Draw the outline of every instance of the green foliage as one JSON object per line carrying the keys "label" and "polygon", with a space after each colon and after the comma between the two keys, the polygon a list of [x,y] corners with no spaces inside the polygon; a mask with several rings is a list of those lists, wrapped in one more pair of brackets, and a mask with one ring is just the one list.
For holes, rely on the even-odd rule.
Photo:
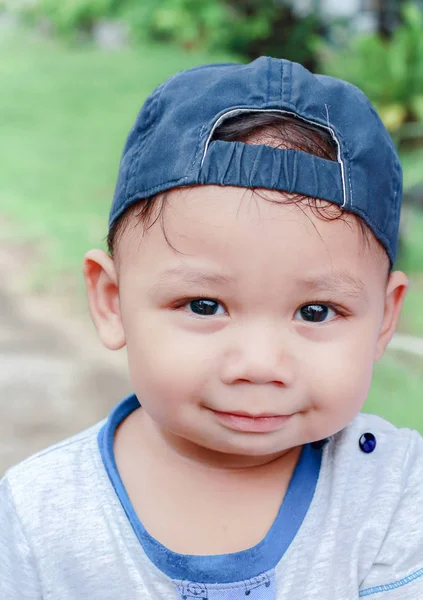
{"label": "green foliage", "polygon": [[21,12],[23,16],[32,21],[36,22],[40,19],[46,19],[52,26],[55,32],[66,37],[71,36],[79,32],[90,32],[95,22],[100,19],[113,17],[117,14],[121,0],[38,0],[35,2],[21,2]]}
{"label": "green foliage", "polygon": [[315,33],[321,30],[321,25],[314,15],[298,19],[290,5],[279,0],[209,0],[203,3],[195,0],[144,0],[141,2],[129,2],[124,13],[135,37],[143,39],[172,41],[187,48],[202,48],[208,51],[222,50],[232,52],[250,59],[264,54],[288,58],[302,62],[311,66],[315,57],[311,42]]}
{"label": "green foliage", "polygon": [[227,2],[232,8],[232,18],[230,22],[228,49],[242,54],[251,60],[262,55],[267,55],[284,58],[299,62],[311,69],[317,69],[315,52],[313,42],[316,36],[323,33],[323,24],[313,12],[305,16],[299,17],[292,8],[293,3],[285,2],[278,0],[238,0],[238,2]]}
{"label": "green foliage", "polygon": [[4,11],[9,14],[19,14],[32,7],[37,0],[0,0],[0,12]]}
{"label": "green foliage", "polygon": [[322,44],[320,48],[324,70],[327,74],[347,80],[361,88],[374,103],[389,130],[394,134],[405,121],[423,121],[423,11],[413,4],[406,4],[403,10],[403,23],[394,33],[390,39],[386,40],[375,34],[358,36],[341,49]]}
{"label": "green foliage", "polygon": [[[71,38],[82,33],[90,33],[96,22],[101,19],[119,19],[127,23],[134,41],[162,41],[171,42],[186,49],[197,49],[209,52],[219,51],[230,52],[252,59],[264,54],[282,57],[301,62],[310,68],[315,66],[312,42],[314,35],[323,29],[314,14],[299,19],[289,3],[278,0],[71,0],[16,0],[14,7],[20,6],[17,10],[33,23],[41,20],[49,23],[54,31],[65,38]],[[14,2],[15,0],[0,0],[0,4]]]}
{"label": "green foliage", "polygon": [[227,28],[227,10],[224,4],[218,0],[203,2],[195,0],[145,0],[141,2],[128,0],[122,8],[122,15],[129,25],[135,39],[143,39],[148,38],[161,41],[175,41],[185,48],[197,47],[206,48],[214,47],[218,41],[221,30]]}

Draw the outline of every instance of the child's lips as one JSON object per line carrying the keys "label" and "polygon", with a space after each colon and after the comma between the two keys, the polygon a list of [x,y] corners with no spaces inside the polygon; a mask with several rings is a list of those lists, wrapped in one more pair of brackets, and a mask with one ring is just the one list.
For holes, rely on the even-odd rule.
{"label": "child's lips", "polygon": [[279,429],[289,420],[292,415],[279,415],[265,414],[253,415],[246,413],[234,413],[222,412],[213,410],[212,412],[215,414],[220,423],[221,423],[228,428],[239,431],[255,433],[266,433],[275,431]]}

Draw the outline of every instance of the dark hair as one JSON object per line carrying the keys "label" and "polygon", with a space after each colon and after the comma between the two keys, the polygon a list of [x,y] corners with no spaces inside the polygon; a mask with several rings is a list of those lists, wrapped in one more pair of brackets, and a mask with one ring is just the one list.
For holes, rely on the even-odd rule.
{"label": "dark hair", "polygon": [[[328,160],[337,161],[337,146],[329,131],[309,123],[293,116],[275,111],[243,113],[227,119],[216,129],[211,140],[238,141],[249,144],[263,144],[282,149],[296,149]],[[136,226],[141,223],[148,230],[159,218],[163,219],[163,210],[165,206],[166,192],[141,200],[126,211],[112,226],[107,237],[107,242],[110,255],[114,257],[116,253],[116,248],[123,233],[131,222]],[[295,193],[284,193],[284,198],[279,202],[300,204],[306,202],[319,217],[325,220],[341,219],[345,213],[337,205]],[[365,242],[369,243],[369,231],[365,223],[357,217]],[[266,200],[273,201],[266,196]]]}

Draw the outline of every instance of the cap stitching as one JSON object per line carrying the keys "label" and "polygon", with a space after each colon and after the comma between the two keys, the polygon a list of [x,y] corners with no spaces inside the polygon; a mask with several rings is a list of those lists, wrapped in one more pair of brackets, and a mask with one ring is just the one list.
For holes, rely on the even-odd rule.
{"label": "cap stitching", "polygon": [[283,86],[283,63],[281,60],[280,65],[280,95],[279,97],[281,102],[282,102]]}
{"label": "cap stitching", "polygon": [[[347,178],[348,176],[348,181],[350,192],[350,207],[352,207],[354,206],[353,199],[352,187],[351,178],[351,171],[352,170],[348,169]],[[349,153],[348,154],[348,150],[345,146],[344,152],[348,160],[348,162],[350,162]],[[346,202],[346,197],[345,199],[345,204]]]}
{"label": "cap stitching", "polygon": [[[395,201],[398,195],[402,184],[402,175],[401,166],[397,158],[395,151],[395,147],[389,135],[388,135],[391,145],[390,149],[391,151],[391,155],[390,157],[393,163],[393,167],[394,173],[396,177],[396,185],[394,191],[394,204],[390,210],[390,218],[395,220],[393,224],[396,224],[398,220],[401,207],[401,202]],[[371,103],[367,102],[369,110],[378,121],[383,125],[383,123],[379,115]],[[366,96],[363,93],[359,88],[357,88],[361,95],[367,100]]]}
{"label": "cap stitching", "polygon": [[398,198],[402,184],[400,171],[398,167],[397,161],[394,161],[394,171],[397,177],[396,185],[394,191],[393,204],[391,208],[391,220],[390,218],[391,230],[393,225],[397,224],[399,220],[401,203],[398,200]]}
{"label": "cap stitching", "polygon": [[[197,157],[200,151],[201,145],[201,139],[206,125],[207,124],[203,123],[202,127],[201,127],[194,156],[193,160],[189,169],[184,178],[187,178],[194,168],[195,164],[197,160]],[[200,170],[204,160],[204,156],[200,166]]]}
{"label": "cap stitching", "polygon": [[[341,167],[341,175],[343,191],[343,198],[344,200],[341,208],[345,207],[347,203],[346,185],[345,178],[345,166],[341,154],[341,146],[338,139],[338,136],[335,132],[330,123],[329,110],[329,105],[325,103],[326,117],[326,126],[320,125],[324,127],[329,130],[333,140],[336,142],[337,148],[337,161]],[[353,206],[352,188],[351,184],[350,173],[348,170],[348,180],[350,192],[350,206]],[[348,160],[349,160],[348,150],[344,141],[344,152]]]}
{"label": "cap stitching", "polygon": [[394,169],[396,174],[397,180],[395,192],[394,196],[395,202],[395,218],[397,221],[400,211],[400,204],[397,200],[397,196],[399,195],[400,190],[402,186],[402,176],[401,167],[398,161],[394,159]]}

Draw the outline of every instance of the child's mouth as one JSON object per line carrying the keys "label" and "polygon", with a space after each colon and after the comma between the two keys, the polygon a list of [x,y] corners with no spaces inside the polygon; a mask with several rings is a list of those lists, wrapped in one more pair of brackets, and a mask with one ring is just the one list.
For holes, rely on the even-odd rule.
{"label": "child's mouth", "polygon": [[223,425],[230,429],[246,432],[255,433],[266,433],[275,431],[279,429],[289,420],[292,415],[271,415],[257,416],[245,414],[230,413],[217,411],[212,411]]}

